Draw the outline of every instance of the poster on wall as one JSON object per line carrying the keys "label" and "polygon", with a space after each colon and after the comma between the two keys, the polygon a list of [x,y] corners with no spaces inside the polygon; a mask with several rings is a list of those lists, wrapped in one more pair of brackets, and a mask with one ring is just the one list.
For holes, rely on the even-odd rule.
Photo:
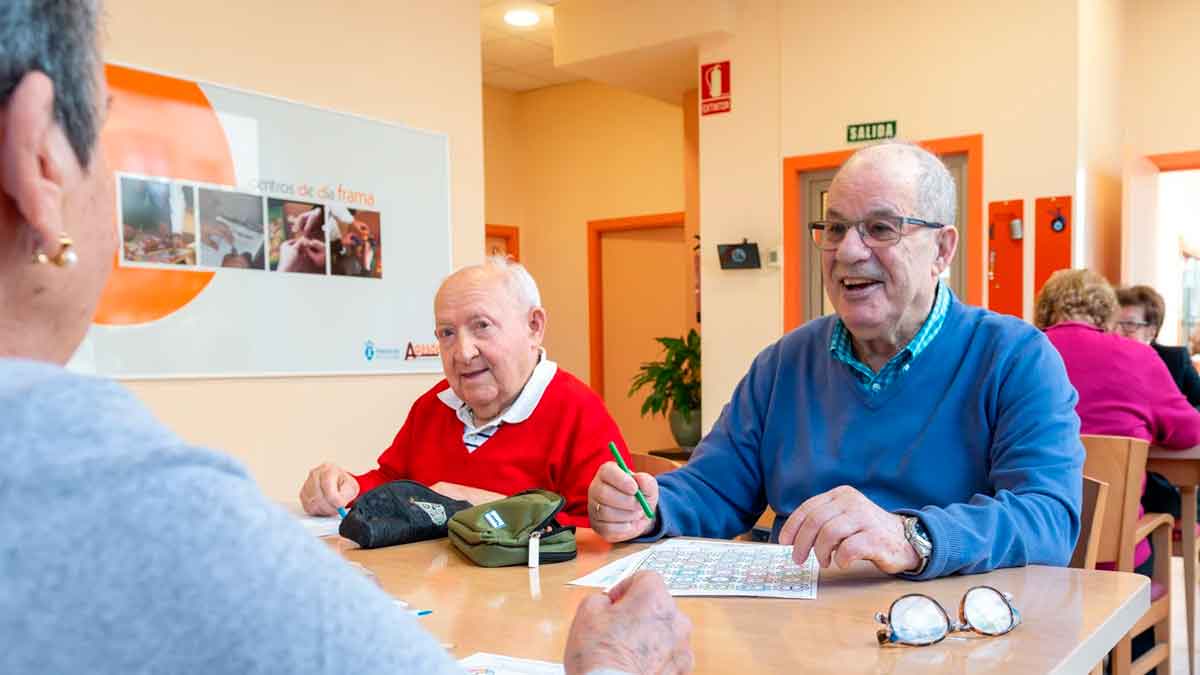
{"label": "poster on wall", "polygon": [[118,378],[210,377],[441,372],[432,327],[432,300],[437,286],[451,269],[448,141],[446,136],[224,87],[112,64],[105,66],[113,103],[101,140],[114,176],[116,207],[113,224],[121,246],[87,338],[70,364],[73,369]]}

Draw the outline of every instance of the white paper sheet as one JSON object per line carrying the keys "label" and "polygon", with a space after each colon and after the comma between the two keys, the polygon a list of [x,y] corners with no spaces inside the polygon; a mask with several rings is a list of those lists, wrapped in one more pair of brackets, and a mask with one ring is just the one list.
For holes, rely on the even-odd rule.
{"label": "white paper sheet", "polygon": [[336,516],[330,517],[304,516],[298,516],[298,518],[307,530],[316,537],[324,537],[338,534],[341,518]]}
{"label": "white paper sheet", "polygon": [[337,535],[341,520],[339,516],[324,517],[320,516],[310,516],[303,511],[299,504],[288,501],[282,501],[278,504],[295,517],[314,537],[321,537]]}
{"label": "white paper sheet", "polygon": [[457,662],[471,675],[564,675],[564,669],[561,664],[534,660],[517,658],[487,653],[478,652]]}
{"label": "white paper sheet", "polygon": [[624,578],[632,567],[636,567],[649,553],[651,549],[647,549],[636,553],[626,556],[597,569],[582,577],[569,582],[568,585],[595,587],[607,590]]}
{"label": "white paper sheet", "polygon": [[623,578],[641,570],[653,570],[662,575],[672,596],[729,596],[816,599],[819,569],[815,555],[811,553],[803,565],[796,565],[791,558],[792,546],[691,539],[671,539],[650,548],[637,564],[626,566]]}

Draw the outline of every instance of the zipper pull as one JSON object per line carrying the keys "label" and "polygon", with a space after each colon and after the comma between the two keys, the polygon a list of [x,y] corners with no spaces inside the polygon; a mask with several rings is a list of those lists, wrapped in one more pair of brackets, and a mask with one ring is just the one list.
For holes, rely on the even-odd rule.
{"label": "zipper pull", "polygon": [[540,540],[542,535],[542,531],[535,531],[530,534],[528,545],[528,567],[533,568],[538,568],[540,561]]}

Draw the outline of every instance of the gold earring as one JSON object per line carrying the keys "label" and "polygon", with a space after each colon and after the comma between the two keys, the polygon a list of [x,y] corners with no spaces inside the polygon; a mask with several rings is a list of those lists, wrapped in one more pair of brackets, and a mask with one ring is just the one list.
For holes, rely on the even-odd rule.
{"label": "gold earring", "polygon": [[60,247],[59,251],[51,260],[56,267],[70,267],[74,265],[78,262],[78,256],[73,247],[74,245],[72,238],[65,233],[59,235],[59,243]]}
{"label": "gold earring", "polygon": [[34,255],[33,262],[37,264],[52,264],[58,267],[68,267],[72,266],[78,262],[78,256],[73,248],[74,244],[72,238],[64,232],[58,237],[59,251],[52,257],[39,249]]}

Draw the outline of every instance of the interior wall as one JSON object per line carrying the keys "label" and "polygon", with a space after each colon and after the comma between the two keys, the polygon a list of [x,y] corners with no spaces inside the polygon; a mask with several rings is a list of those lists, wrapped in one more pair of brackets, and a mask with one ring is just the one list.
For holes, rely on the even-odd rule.
{"label": "interior wall", "polygon": [[507,225],[523,228],[527,195],[525,191],[523,149],[517,130],[517,116],[518,94],[510,91],[484,86],[482,91],[484,138],[484,211],[486,224]]}
{"label": "interior wall", "polygon": [[1076,267],[1087,267],[1103,275],[1113,283],[1119,283],[1120,272],[1122,165],[1121,82],[1125,0],[1081,0],[1079,4],[1079,32],[1078,45],[1079,85],[1077,133],[1078,168],[1076,177],[1073,261]]}
{"label": "interior wall", "polygon": [[1200,3],[1193,0],[1128,0],[1124,5],[1124,37],[1122,91],[1123,108],[1122,119],[1127,153],[1140,156],[1200,149],[1200,89],[1193,85],[1196,73],[1196,36],[1200,34]]}
{"label": "interior wall", "polygon": [[[198,11],[192,4],[141,0],[107,0],[107,59],[449,134],[450,143],[452,243],[455,266],[478,262],[482,256],[484,202],[479,21],[479,7],[471,3],[398,3],[387,0],[361,0],[351,11],[340,5],[313,0],[296,0],[284,8],[269,0],[245,0],[235,11]],[[129,383],[131,388],[162,420],[189,441],[227,451],[244,461],[269,497],[293,500],[309,467],[330,459],[356,471],[371,467],[403,421],[412,402],[439,378],[431,376],[363,376],[345,377],[154,381]],[[297,36],[324,36],[315,42]]]}
{"label": "interior wall", "polygon": [[[1031,215],[1034,197],[1073,194],[1075,184],[1077,91],[1076,2],[1023,0],[999,4],[978,0],[957,3],[929,0],[890,4],[865,1],[815,4],[754,0],[738,0],[734,37],[709,42],[700,50],[700,63],[732,60],[732,112],[701,118],[701,235],[705,243],[702,288],[705,363],[704,418],[707,429],[758,351],[780,335],[782,322],[782,276],[777,269],[720,271],[716,263],[715,244],[749,238],[765,250],[781,243],[781,169],[783,157],[844,149],[847,124],[896,119],[900,137],[917,140],[983,133],[984,202],[1024,197]],[[1026,288],[1032,287],[1034,241],[1026,238]],[[897,26],[920,25],[919,40],[897,35]],[[973,242],[983,251],[987,241]]]}
{"label": "interior wall", "polygon": [[[523,161],[521,177],[525,187],[521,236],[522,259],[539,284],[548,316],[545,345],[552,359],[587,383],[589,376],[587,221],[656,213],[681,211],[684,203],[683,152],[683,120],[679,106],[597,83],[577,82],[517,94],[514,131]],[[489,159],[486,173],[501,170]]]}

